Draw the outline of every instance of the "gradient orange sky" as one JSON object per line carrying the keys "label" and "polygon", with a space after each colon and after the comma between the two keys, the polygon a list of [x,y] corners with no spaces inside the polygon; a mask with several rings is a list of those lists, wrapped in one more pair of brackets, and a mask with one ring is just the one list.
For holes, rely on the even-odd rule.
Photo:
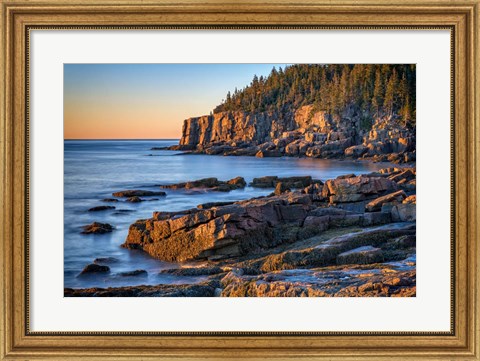
{"label": "gradient orange sky", "polygon": [[225,98],[227,92],[242,88],[250,83],[254,75],[268,75],[274,66],[279,67],[286,64],[64,64],[64,139],[176,139],[180,137],[183,119],[207,114]]}

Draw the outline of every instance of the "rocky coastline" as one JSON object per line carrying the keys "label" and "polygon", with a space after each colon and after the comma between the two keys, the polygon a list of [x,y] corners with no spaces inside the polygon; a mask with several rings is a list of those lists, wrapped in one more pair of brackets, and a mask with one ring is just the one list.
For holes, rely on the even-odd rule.
{"label": "rocky coastline", "polygon": [[[157,297],[172,296],[234,297],[243,296],[276,297],[306,296],[339,297],[416,296],[415,248],[416,194],[415,167],[393,167],[362,175],[347,174],[324,182],[306,176],[285,178],[273,176],[256,178],[248,186],[272,189],[269,195],[236,202],[214,202],[178,212],[154,212],[151,218],[139,220],[131,224],[123,248],[141,250],[162,261],[175,262],[179,267],[160,271],[164,274],[196,278],[196,282],[175,285],[167,284],[105,288],[65,289],[65,297],[90,296],[153,296]],[[208,191],[227,191],[247,186],[242,176],[227,181],[210,178],[161,187],[170,190],[201,189]],[[108,262],[96,260],[82,271],[81,277],[98,272],[109,272]],[[108,225],[93,224],[83,232],[89,233],[98,228],[99,232],[112,231]],[[129,277],[146,276],[144,270],[131,270]],[[115,197],[132,197],[132,192],[114,192]]]}
{"label": "rocky coastline", "polygon": [[153,150],[178,150],[196,154],[235,156],[280,157],[285,156],[330,159],[362,159],[376,162],[405,163],[414,163],[416,158],[416,142],[415,129],[411,129],[405,125],[400,117],[393,115],[374,118],[355,107],[346,107],[340,115],[333,115],[324,111],[316,111],[313,105],[305,105],[298,109],[281,113],[273,111],[256,113],[249,113],[242,111],[230,111],[186,119],[183,124],[182,135],[179,144],[165,148],[153,148]]}

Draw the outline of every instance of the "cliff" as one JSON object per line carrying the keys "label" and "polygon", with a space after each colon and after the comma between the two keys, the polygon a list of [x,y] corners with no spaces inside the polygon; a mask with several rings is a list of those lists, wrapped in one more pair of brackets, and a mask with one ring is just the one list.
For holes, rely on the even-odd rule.
{"label": "cliff", "polygon": [[394,115],[377,118],[355,106],[346,107],[339,115],[332,115],[324,111],[316,111],[313,105],[304,105],[295,110],[255,112],[235,111],[224,111],[211,115],[185,119],[179,149],[209,154],[240,155],[255,155],[259,157],[280,156],[302,156],[320,158],[370,158],[376,161],[390,161],[399,163],[415,161],[415,130],[406,126],[400,117]]}

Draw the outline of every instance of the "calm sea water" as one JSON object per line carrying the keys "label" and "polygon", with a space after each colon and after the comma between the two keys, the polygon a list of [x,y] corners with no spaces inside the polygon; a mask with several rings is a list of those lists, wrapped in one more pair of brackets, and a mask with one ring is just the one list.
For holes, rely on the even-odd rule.
{"label": "calm sea water", "polygon": [[[166,190],[167,196],[154,201],[135,203],[122,202],[112,203],[101,202],[105,198],[112,198],[112,192],[129,189],[159,190],[158,184],[169,184],[209,177],[216,177],[223,181],[242,175],[248,183],[255,177],[272,175],[285,176],[310,175],[314,178],[325,180],[349,173],[361,174],[376,170],[388,165],[363,162],[324,160],[316,159],[233,157],[198,155],[186,155],[173,151],[152,151],[151,147],[160,147],[178,144],[177,140],[165,140],[123,141],[64,141],[64,287],[105,287],[127,285],[198,282],[202,278],[168,276],[158,274],[162,269],[178,267],[152,258],[142,251],[124,249],[120,247],[127,235],[129,225],[139,219],[152,217],[152,211],[176,211],[194,207],[198,204],[215,201],[239,200],[272,193],[271,189],[256,189],[249,187],[227,193],[219,192],[197,192],[193,194],[178,190]],[[77,277],[84,267],[98,257],[113,257],[118,261],[109,265],[111,271],[107,276]],[[116,229],[111,233],[100,235],[81,235],[82,227],[95,221],[112,224]],[[118,273],[142,269],[148,272],[147,277],[121,277]],[[117,209],[98,212],[87,212],[90,207],[112,204]]]}

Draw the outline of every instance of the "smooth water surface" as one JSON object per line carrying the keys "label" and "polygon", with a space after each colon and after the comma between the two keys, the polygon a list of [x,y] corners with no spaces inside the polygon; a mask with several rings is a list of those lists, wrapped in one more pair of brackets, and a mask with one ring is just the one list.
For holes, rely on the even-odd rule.
{"label": "smooth water surface", "polygon": [[[372,172],[387,165],[378,163],[281,157],[283,158],[232,157],[184,154],[180,152],[150,150],[154,147],[161,147],[178,144],[177,140],[163,140],[74,141],[66,140],[64,144],[64,287],[106,287],[126,285],[197,282],[202,278],[158,275],[162,269],[178,267],[152,258],[142,251],[124,249],[120,247],[127,235],[129,225],[139,219],[152,217],[152,211],[176,211],[195,207],[199,204],[208,202],[246,199],[271,193],[273,189],[258,189],[249,187],[227,193],[219,192],[191,192],[165,189],[167,196],[155,200],[138,203],[119,202],[111,203],[101,202],[105,198],[112,198],[113,192],[129,189],[141,189],[159,191],[159,184],[170,184],[210,177],[226,180],[242,175],[248,183],[255,177],[272,175],[281,176],[310,175],[314,178],[324,180],[351,173],[359,174]],[[77,277],[82,269],[96,258],[113,257],[117,262],[107,264],[112,271],[107,276]],[[112,233],[100,235],[81,235],[82,227],[95,221],[110,224],[116,228]],[[149,273],[146,277],[121,277],[118,273],[142,269]],[[97,212],[87,212],[89,208],[101,205],[113,206],[117,209]],[[158,197],[141,197],[147,200]]]}

